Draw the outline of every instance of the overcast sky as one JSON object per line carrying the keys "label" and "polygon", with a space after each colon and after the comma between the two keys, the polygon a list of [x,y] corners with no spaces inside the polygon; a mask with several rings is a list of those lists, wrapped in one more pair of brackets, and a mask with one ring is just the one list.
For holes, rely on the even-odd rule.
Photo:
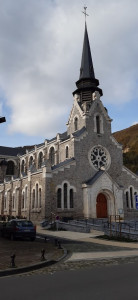
{"label": "overcast sky", "polygon": [[[52,138],[59,132],[64,132],[66,129],[66,125],[73,102],[72,92],[76,89],[75,83],[79,78],[79,73],[82,51],[84,32],[84,16],[82,13],[84,2],[80,0],[72,0],[68,1],[58,0],[0,0],[0,115],[6,116],[7,123],[0,124],[0,145],[7,146],[16,146],[33,144],[37,144],[43,142],[45,138]],[[87,0],[87,25],[96,78],[99,79],[102,90],[104,95],[101,99],[108,110],[110,116],[113,120],[112,125],[112,132],[117,131],[130,126],[138,122],[138,0]]]}

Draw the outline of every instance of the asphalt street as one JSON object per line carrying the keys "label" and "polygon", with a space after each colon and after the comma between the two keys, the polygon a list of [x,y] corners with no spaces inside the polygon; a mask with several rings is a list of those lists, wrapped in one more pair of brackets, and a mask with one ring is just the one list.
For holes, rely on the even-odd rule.
{"label": "asphalt street", "polygon": [[98,267],[94,267],[90,269],[83,270],[62,271],[49,274],[42,274],[30,276],[16,276],[5,278],[0,278],[0,294],[2,300],[18,300],[16,299],[25,300],[46,300],[44,299],[53,300],[78,300],[76,299],[82,300],[86,299],[99,300],[138,300],[138,289],[137,291],[138,283],[138,262],[132,264],[114,265]]}
{"label": "asphalt street", "polygon": [[[60,237],[61,244],[67,249],[68,254],[65,259],[53,265],[37,270],[22,274],[5,277],[0,277],[0,299],[5,300],[15,300],[19,299],[34,300],[41,300],[45,299],[52,300],[64,300],[68,299],[75,300],[82,299],[103,300],[138,300],[137,288],[138,268],[138,256],[136,252],[136,255],[120,257],[116,257],[114,253],[121,252],[126,254],[128,250],[130,255],[134,251],[137,251],[137,243],[127,245],[126,243],[110,243],[107,241],[83,237],[79,234],[79,239],[75,241],[66,239]],[[2,252],[6,246],[5,257],[10,254],[6,251],[9,244],[8,251],[11,251],[11,248],[15,249],[15,247],[19,257],[19,250],[21,251],[23,260],[25,264],[28,264],[30,257],[34,250],[33,258],[36,262],[36,258],[40,260],[40,249],[45,245],[48,255],[48,244],[49,246],[49,255],[54,246],[55,250],[55,236],[48,236],[48,243],[45,243],[44,239],[32,243],[32,250],[30,247],[30,241],[17,241],[1,240],[1,261],[3,261],[2,257],[4,257]],[[101,256],[101,252],[104,257],[97,259],[89,259],[89,255],[96,254]],[[80,260],[73,259],[72,253],[78,257],[83,254],[84,258]],[[49,241],[53,241],[51,246]],[[27,251],[27,256],[25,255],[25,251]],[[71,234],[74,238],[74,233]]]}

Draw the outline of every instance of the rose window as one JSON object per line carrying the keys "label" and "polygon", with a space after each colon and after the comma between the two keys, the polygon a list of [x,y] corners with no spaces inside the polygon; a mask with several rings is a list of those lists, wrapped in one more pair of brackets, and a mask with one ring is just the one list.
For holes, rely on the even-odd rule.
{"label": "rose window", "polygon": [[96,146],[91,150],[90,155],[90,160],[94,168],[98,170],[103,169],[107,169],[109,165],[109,154],[106,149],[101,146]]}

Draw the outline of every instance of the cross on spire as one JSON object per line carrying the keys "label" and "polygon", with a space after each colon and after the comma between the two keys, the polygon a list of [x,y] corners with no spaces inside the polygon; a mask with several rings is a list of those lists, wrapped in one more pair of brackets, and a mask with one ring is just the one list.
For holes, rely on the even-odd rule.
{"label": "cross on spire", "polygon": [[85,23],[86,21],[86,16],[90,16],[86,13],[87,8],[88,7],[84,6],[84,11],[81,12],[85,15]]}

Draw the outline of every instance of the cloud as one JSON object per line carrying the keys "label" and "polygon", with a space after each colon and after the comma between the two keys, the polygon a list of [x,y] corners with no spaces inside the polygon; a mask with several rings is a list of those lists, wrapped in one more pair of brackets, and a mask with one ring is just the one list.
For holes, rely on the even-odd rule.
{"label": "cloud", "polygon": [[[6,98],[6,104],[10,109],[9,133],[22,133],[28,135],[39,135],[48,138],[67,128],[63,125],[67,122],[73,99],[71,94],[75,89],[75,81],[78,81],[82,49],[84,30],[84,18],[81,12],[83,8],[78,0],[70,0],[69,2],[61,0],[28,0],[7,0],[0,0],[1,9],[0,16],[0,88],[4,93],[4,98]],[[87,22],[96,77],[99,79],[104,93],[104,103],[112,103],[117,105],[132,101],[134,94],[138,96],[136,90],[138,78],[137,72],[138,66],[138,61],[137,57],[138,49],[138,38],[137,34],[138,22],[137,14],[138,8],[138,2],[134,0],[98,0],[98,4],[96,0],[94,2],[88,1],[89,15]]]}
{"label": "cloud", "polygon": [[134,121],[132,125],[137,125],[138,123],[138,121],[135,121],[135,123]]}

